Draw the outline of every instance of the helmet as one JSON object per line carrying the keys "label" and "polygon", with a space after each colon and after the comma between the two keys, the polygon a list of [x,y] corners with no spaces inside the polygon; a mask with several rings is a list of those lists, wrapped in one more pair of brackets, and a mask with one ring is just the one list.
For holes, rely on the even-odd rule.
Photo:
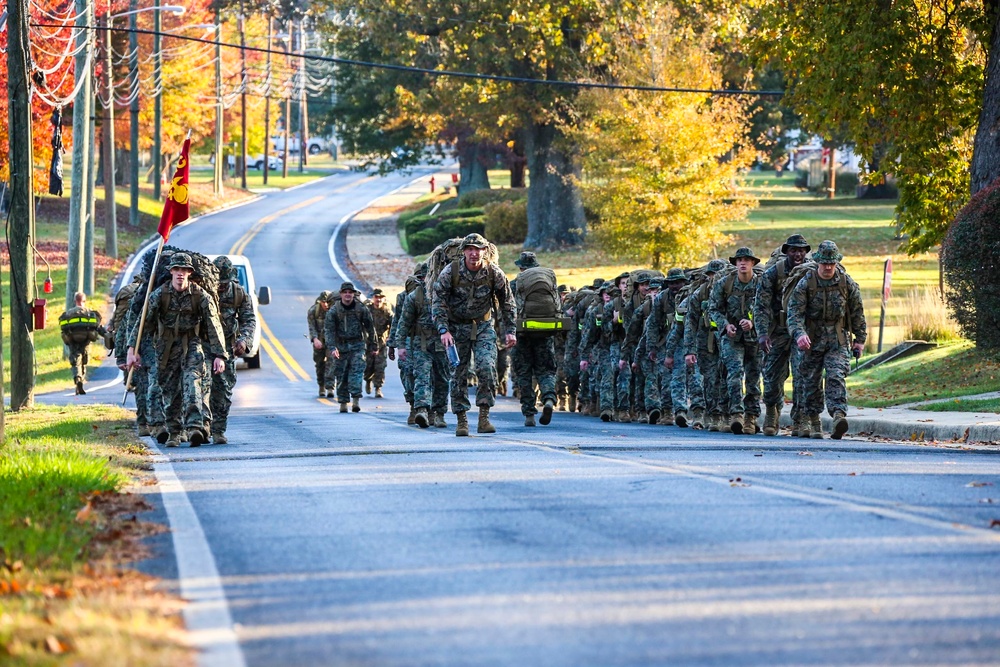
{"label": "helmet", "polygon": [[176,252],[172,254],[167,267],[169,271],[175,268],[187,268],[193,271],[194,269],[191,256],[187,253],[181,252]]}

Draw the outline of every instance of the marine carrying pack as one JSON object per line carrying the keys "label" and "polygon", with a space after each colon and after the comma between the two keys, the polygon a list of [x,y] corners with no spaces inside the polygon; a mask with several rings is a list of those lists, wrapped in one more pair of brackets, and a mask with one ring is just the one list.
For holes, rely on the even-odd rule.
{"label": "marine carrying pack", "polygon": [[817,273],[818,263],[809,261],[795,267],[788,275],[781,284],[782,293],[781,302],[782,306],[780,316],[782,323],[787,327],[787,316],[789,300],[795,287],[803,278],[807,278],[807,296],[810,300],[817,292],[823,292],[824,306],[824,312],[827,306],[829,293],[833,291],[839,291],[845,305],[844,316],[835,322],[836,330],[839,342],[844,345],[849,343],[851,328],[850,318],[847,306],[849,294],[848,276],[845,269],[841,264],[837,263],[835,276],[837,280],[836,284],[827,286],[819,286]]}
{"label": "marine carrying pack", "polygon": [[560,299],[556,286],[555,272],[551,269],[543,267],[532,267],[519,272],[515,283],[516,287],[515,301],[518,305],[516,323],[518,331],[535,333],[552,334],[570,327],[572,322],[560,317]]}
{"label": "marine carrying pack", "polygon": [[65,344],[95,342],[98,338],[99,318],[95,313],[84,308],[74,307],[59,316],[59,321],[62,339]]}

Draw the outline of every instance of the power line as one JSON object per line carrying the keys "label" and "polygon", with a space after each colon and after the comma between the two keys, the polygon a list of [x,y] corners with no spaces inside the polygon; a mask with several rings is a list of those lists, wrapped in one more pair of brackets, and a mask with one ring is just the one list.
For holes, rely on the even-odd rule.
{"label": "power line", "polygon": [[[708,89],[657,86],[647,86],[581,81],[553,80],[486,74],[453,70],[438,70],[408,66],[379,63],[327,56],[303,54],[289,54],[282,50],[278,50],[247,46],[244,50],[263,54],[288,55],[298,58],[332,64],[446,77],[563,88],[596,89],[664,93],[673,93],[730,96],[783,96],[785,91],[769,90]],[[242,48],[237,44],[181,35],[167,32],[142,29],[123,29],[122,32],[134,32],[138,34],[157,35],[218,46],[237,50]],[[106,30],[109,28],[90,26],[79,26],[93,30]],[[44,27],[55,27],[50,24],[32,23],[31,26]]]}

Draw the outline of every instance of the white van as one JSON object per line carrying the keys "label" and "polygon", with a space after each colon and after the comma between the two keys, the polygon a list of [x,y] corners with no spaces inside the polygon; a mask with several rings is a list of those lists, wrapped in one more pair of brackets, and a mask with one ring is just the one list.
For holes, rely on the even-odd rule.
{"label": "white van", "polygon": [[[242,255],[225,255],[232,263],[238,274],[238,281],[251,300],[257,323],[251,345],[243,357],[249,369],[259,369],[261,364],[260,354],[261,332],[262,328],[260,319],[259,306],[268,305],[270,301],[270,289],[266,286],[261,286],[258,293],[249,259]],[[213,260],[219,255],[208,255],[209,260]]]}

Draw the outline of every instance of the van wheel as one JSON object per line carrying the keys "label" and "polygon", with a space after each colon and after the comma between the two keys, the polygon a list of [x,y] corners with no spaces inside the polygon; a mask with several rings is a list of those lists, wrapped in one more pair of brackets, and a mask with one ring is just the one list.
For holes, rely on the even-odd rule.
{"label": "van wheel", "polygon": [[308,147],[308,151],[310,155],[316,155],[320,153],[322,149],[318,144],[313,144]]}
{"label": "van wheel", "polygon": [[260,352],[258,351],[256,355],[252,357],[246,358],[247,366],[250,369],[259,369],[261,365]]}

